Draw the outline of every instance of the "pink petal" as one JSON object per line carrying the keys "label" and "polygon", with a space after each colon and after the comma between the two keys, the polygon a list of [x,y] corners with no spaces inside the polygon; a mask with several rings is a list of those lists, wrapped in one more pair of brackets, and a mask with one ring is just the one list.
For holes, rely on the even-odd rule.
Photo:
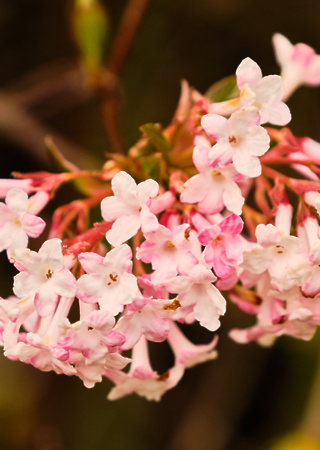
{"label": "pink petal", "polygon": [[33,215],[29,213],[25,213],[21,219],[21,224],[26,234],[31,237],[34,238],[38,237],[42,232],[44,229],[46,225],[45,221],[39,217]]}
{"label": "pink petal", "polygon": [[159,186],[157,182],[153,179],[149,179],[145,181],[140,183],[139,183],[137,188],[138,192],[138,198],[139,204],[141,204],[145,203],[150,199],[155,198],[158,194],[159,190]]}
{"label": "pink petal", "polygon": [[256,63],[251,59],[247,57],[241,62],[236,71],[238,89],[239,87],[240,91],[245,84],[256,85],[262,77],[262,73],[260,68],[257,63]]}
{"label": "pink petal", "polygon": [[19,189],[10,189],[7,194],[6,199],[5,201],[8,207],[11,212],[18,215],[27,211],[29,202],[28,197],[28,195],[23,191]]}
{"label": "pink petal", "polygon": [[140,223],[140,214],[135,215],[127,216],[122,216],[117,219],[113,224],[112,228],[106,233],[106,237],[112,246],[117,246],[125,242],[135,235],[139,229],[141,224]]}
{"label": "pink petal", "polygon": [[137,186],[134,180],[127,172],[121,171],[114,176],[111,183],[112,188],[114,195],[120,199],[124,200],[125,203],[129,204],[133,203],[137,203]]}
{"label": "pink petal", "polygon": [[224,117],[217,114],[207,114],[202,117],[201,124],[207,134],[217,141],[218,139],[229,136],[228,135],[229,128],[228,124],[228,120]]}
{"label": "pink petal", "polygon": [[141,221],[141,225],[142,231],[144,234],[153,233],[157,231],[159,227],[159,223],[155,215],[149,211],[149,207],[148,209],[144,204],[141,208],[140,217]]}

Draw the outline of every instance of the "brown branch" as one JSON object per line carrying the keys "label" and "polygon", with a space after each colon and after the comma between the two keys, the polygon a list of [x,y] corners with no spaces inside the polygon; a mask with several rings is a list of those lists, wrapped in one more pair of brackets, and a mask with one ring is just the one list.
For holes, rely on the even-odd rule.
{"label": "brown branch", "polygon": [[126,153],[120,129],[119,122],[120,97],[118,86],[118,80],[126,62],[132,47],[144,14],[150,0],[129,0],[125,10],[117,33],[114,41],[110,56],[106,64],[107,68],[98,81],[98,90],[100,94],[101,104],[101,109],[105,130],[107,135],[113,152],[125,154]]}
{"label": "brown branch", "polygon": [[122,18],[121,24],[117,33],[109,59],[107,66],[112,73],[119,75],[122,71],[129,54],[132,47],[144,14],[150,0],[129,0]]}

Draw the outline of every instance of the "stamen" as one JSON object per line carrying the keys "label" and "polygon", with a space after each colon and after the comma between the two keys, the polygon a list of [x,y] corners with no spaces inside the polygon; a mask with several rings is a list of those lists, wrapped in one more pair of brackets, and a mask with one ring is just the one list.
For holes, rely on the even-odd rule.
{"label": "stamen", "polygon": [[46,274],[47,279],[51,279],[53,275],[54,272],[49,269],[48,270]]}

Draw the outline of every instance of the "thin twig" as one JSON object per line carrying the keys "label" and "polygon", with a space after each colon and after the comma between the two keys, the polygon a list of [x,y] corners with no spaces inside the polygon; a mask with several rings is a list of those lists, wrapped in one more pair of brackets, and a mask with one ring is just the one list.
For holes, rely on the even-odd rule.
{"label": "thin twig", "polygon": [[[119,77],[122,72],[131,50],[144,14],[150,0],[129,0],[125,10],[114,41],[113,47],[106,65],[108,74],[113,74],[114,78],[109,76],[105,78],[109,84],[106,84],[104,89],[100,90],[101,108],[105,130],[107,135],[113,152],[125,154],[126,153],[119,125],[119,117],[120,101],[119,90],[115,88],[114,81],[118,81]],[[110,90],[110,82],[112,85]]]}
{"label": "thin twig", "polygon": [[149,3],[149,0],[129,0],[123,15],[113,46],[108,62],[108,67],[110,71],[118,76],[122,71],[129,54],[132,47],[144,14]]}

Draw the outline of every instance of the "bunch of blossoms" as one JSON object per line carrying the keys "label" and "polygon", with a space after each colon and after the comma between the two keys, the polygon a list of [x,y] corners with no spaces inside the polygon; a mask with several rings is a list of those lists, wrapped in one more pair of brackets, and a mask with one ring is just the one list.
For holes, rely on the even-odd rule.
{"label": "bunch of blossoms", "polygon": [[[227,310],[226,297],[244,311],[256,317],[256,324],[248,329],[233,329],[230,334],[235,341],[245,343],[254,340],[268,346],[282,333],[306,340],[310,340],[320,322],[320,240],[319,223],[320,201],[320,144],[307,137],[296,137],[285,127],[292,117],[284,100],[301,84],[320,85],[320,57],[306,44],[292,45],[285,37],[277,34],[273,41],[282,75],[263,76],[257,63],[246,57],[240,64],[235,75],[214,84],[204,96],[183,82],[181,97],[172,121],[166,128],[150,123],[141,127],[142,137],[126,156],[114,154],[99,171],[81,170],[66,160],[52,144],[49,149],[66,171],[60,174],[48,173],[15,174],[15,179],[0,181],[0,194],[5,200],[0,205],[0,246],[19,273],[14,276],[12,297],[0,300],[0,341],[8,358],[29,363],[41,370],[78,376],[87,388],[107,377],[115,383],[107,398],[116,399],[134,392],[149,399],[159,400],[163,393],[177,384],[187,368],[217,357],[217,334],[213,335],[209,343],[195,345],[185,334],[186,327],[196,322],[214,334],[220,328],[220,318]],[[58,207],[48,225],[38,216],[62,184],[74,181],[83,198]],[[173,365],[160,374],[151,366],[148,342],[165,343],[172,349]],[[29,238],[38,238],[46,227],[46,239],[37,252],[28,248]],[[101,209],[101,221],[93,224],[90,213],[99,205]]]}

